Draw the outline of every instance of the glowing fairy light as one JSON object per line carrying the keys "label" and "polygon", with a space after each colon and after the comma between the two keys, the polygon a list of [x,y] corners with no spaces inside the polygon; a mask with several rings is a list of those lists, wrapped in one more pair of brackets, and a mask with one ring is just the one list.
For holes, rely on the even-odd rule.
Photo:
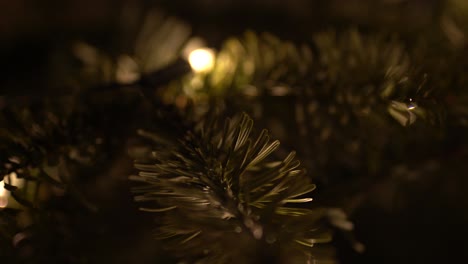
{"label": "glowing fairy light", "polygon": [[12,172],[4,177],[3,181],[0,182],[0,208],[5,208],[7,207],[9,203],[9,199],[11,195],[9,191],[5,189],[5,182],[16,187],[21,188],[24,186],[24,179],[18,178],[16,173]]}
{"label": "glowing fairy light", "polygon": [[215,51],[206,47],[207,46],[204,40],[195,36],[194,38],[190,39],[185,46],[182,51],[182,55],[189,63],[191,67],[194,72],[207,72],[214,68],[215,60]]}
{"label": "glowing fairy light", "polygon": [[8,194],[6,189],[4,187],[4,181],[0,182],[0,208],[5,208],[8,204],[8,198],[9,194]]}
{"label": "glowing fairy light", "polygon": [[213,50],[205,48],[199,48],[201,49],[196,49],[191,52],[188,57],[188,60],[190,64],[192,69],[196,72],[206,72],[212,69],[214,65],[214,54]]}

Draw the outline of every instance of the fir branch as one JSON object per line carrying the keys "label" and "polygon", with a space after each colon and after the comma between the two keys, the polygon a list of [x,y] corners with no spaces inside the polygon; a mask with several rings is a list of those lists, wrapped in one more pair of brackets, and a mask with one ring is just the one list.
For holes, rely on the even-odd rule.
{"label": "fir branch", "polygon": [[[283,143],[296,149],[305,160],[305,165],[326,182],[332,177],[329,169],[339,172],[338,178],[342,176],[341,170],[351,171],[362,170],[366,174],[375,174],[382,165],[377,163],[381,154],[394,151],[388,143],[390,138],[402,143],[415,140],[402,135],[403,127],[414,137],[420,138],[420,130],[429,127],[441,127],[445,119],[443,98],[439,97],[437,84],[413,63],[408,45],[397,35],[370,32],[364,33],[353,27],[342,31],[330,30],[313,34],[310,42],[300,45],[280,39],[272,35],[247,32],[243,37],[228,39],[218,54],[213,71],[203,76],[195,76],[194,80],[201,77],[202,89],[193,88],[195,105],[201,108],[206,107],[203,98],[225,99],[227,107],[249,112],[261,121],[266,121],[262,125],[269,128]],[[439,130],[435,129],[427,137],[436,137]],[[377,129],[382,133],[373,133]]]}
{"label": "fir branch", "polygon": [[130,179],[146,184],[134,188],[135,200],[150,205],[141,207],[142,210],[160,213],[161,218],[155,237],[164,240],[169,250],[182,259],[189,260],[212,261],[208,263],[230,263],[247,257],[246,261],[252,262],[254,251],[281,246],[279,256],[282,250],[294,248],[301,252],[303,245],[311,246],[316,242],[328,241],[329,237],[324,233],[320,224],[321,211],[317,209],[299,208],[294,205],[310,202],[313,198],[303,196],[308,194],[316,187],[308,179],[292,151],[283,161],[271,161],[269,157],[279,146],[279,141],[271,141],[267,131],[263,130],[255,140],[251,137],[253,121],[245,114],[231,120],[227,119],[223,127],[217,120],[206,119],[176,145],[159,146],[145,161],[137,160],[134,164],[140,173]]}

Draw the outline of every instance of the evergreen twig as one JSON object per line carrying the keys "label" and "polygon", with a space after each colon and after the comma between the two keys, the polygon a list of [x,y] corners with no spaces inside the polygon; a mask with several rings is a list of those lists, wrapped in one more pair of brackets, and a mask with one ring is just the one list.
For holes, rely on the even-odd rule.
{"label": "evergreen twig", "polygon": [[[311,209],[306,206],[298,207],[294,205],[309,202],[313,199],[306,195],[315,189],[315,184],[310,184],[293,151],[283,161],[270,161],[269,156],[279,147],[279,141],[271,141],[267,131],[263,130],[256,139],[252,138],[251,133],[253,122],[246,114],[226,121],[224,127],[215,119],[207,118],[178,143],[171,145],[160,145],[148,156],[135,162],[135,167],[139,170],[139,174],[131,179],[145,184],[134,188],[136,201],[148,203],[140,210],[162,214],[155,236],[164,241],[166,246],[178,256],[187,260],[205,260],[210,263],[234,263],[240,260],[253,261],[257,251],[275,254],[280,258],[284,250],[306,251],[303,247],[311,247],[316,243],[325,242],[331,239],[320,224],[322,214],[320,209]],[[268,251],[265,248],[276,248],[281,243],[280,252]]]}

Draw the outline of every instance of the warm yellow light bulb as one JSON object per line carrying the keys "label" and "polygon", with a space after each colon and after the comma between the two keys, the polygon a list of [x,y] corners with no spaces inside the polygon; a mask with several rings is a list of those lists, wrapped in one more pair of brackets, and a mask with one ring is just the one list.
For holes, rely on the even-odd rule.
{"label": "warm yellow light bulb", "polygon": [[18,188],[22,188],[24,185],[24,179],[20,178],[19,179],[17,175],[14,171],[8,175],[4,176],[2,181],[0,183],[0,208],[6,208],[9,204],[9,199],[11,195],[10,191],[8,191],[5,187],[5,183],[9,184]]}
{"label": "warm yellow light bulb", "polygon": [[0,182],[0,208],[5,208],[8,204],[8,195],[6,189],[4,187],[4,181]]}
{"label": "warm yellow light bulb", "polygon": [[189,54],[188,59],[192,69],[196,72],[206,72],[212,69],[214,65],[214,53],[211,49],[201,48],[202,49],[198,49],[194,50]]}

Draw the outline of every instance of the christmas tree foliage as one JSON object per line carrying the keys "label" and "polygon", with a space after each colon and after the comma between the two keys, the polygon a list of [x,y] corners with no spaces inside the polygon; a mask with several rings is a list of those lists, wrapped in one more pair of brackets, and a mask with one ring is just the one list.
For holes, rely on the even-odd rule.
{"label": "christmas tree foliage", "polygon": [[[153,201],[158,207],[141,207],[145,211],[162,213],[161,225],[155,236],[166,241],[165,245],[193,263],[199,258],[202,263],[223,263],[237,261],[256,263],[266,259],[282,259],[289,262],[288,254],[294,255],[299,264],[311,259],[310,253],[298,246],[312,247],[315,243],[328,242],[329,235],[318,222],[322,214],[319,209],[299,208],[291,205],[310,202],[313,198],[303,197],[316,188],[310,183],[292,151],[283,161],[267,161],[271,153],[279,147],[279,141],[271,142],[267,131],[263,130],[257,138],[251,138],[252,121],[246,114],[234,120],[226,120],[224,127],[216,120],[201,121],[195,131],[189,133],[177,144],[163,144],[153,134],[142,133],[159,143],[157,148],[138,160],[135,165],[140,173],[131,179],[145,183],[142,187],[134,187],[136,201],[144,202]],[[306,254],[302,259],[298,254]]]}
{"label": "christmas tree foliage", "polygon": [[[461,263],[468,258],[468,183],[465,173],[468,156],[468,74],[468,5],[462,0],[415,1],[320,0],[270,1],[151,1],[139,0],[106,6],[105,1],[63,4],[63,13],[42,8],[43,24],[35,28],[33,11],[31,21],[22,23],[7,17],[12,26],[1,30],[11,67],[2,68],[0,112],[0,263],[426,263]],[[41,29],[45,35],[32,35],[23,42],[14,34],[27,34],[28,29]],[[79,6],[103,11],[98,15],[84,16]],[[35,5],[23,3],[24,14]]]}

